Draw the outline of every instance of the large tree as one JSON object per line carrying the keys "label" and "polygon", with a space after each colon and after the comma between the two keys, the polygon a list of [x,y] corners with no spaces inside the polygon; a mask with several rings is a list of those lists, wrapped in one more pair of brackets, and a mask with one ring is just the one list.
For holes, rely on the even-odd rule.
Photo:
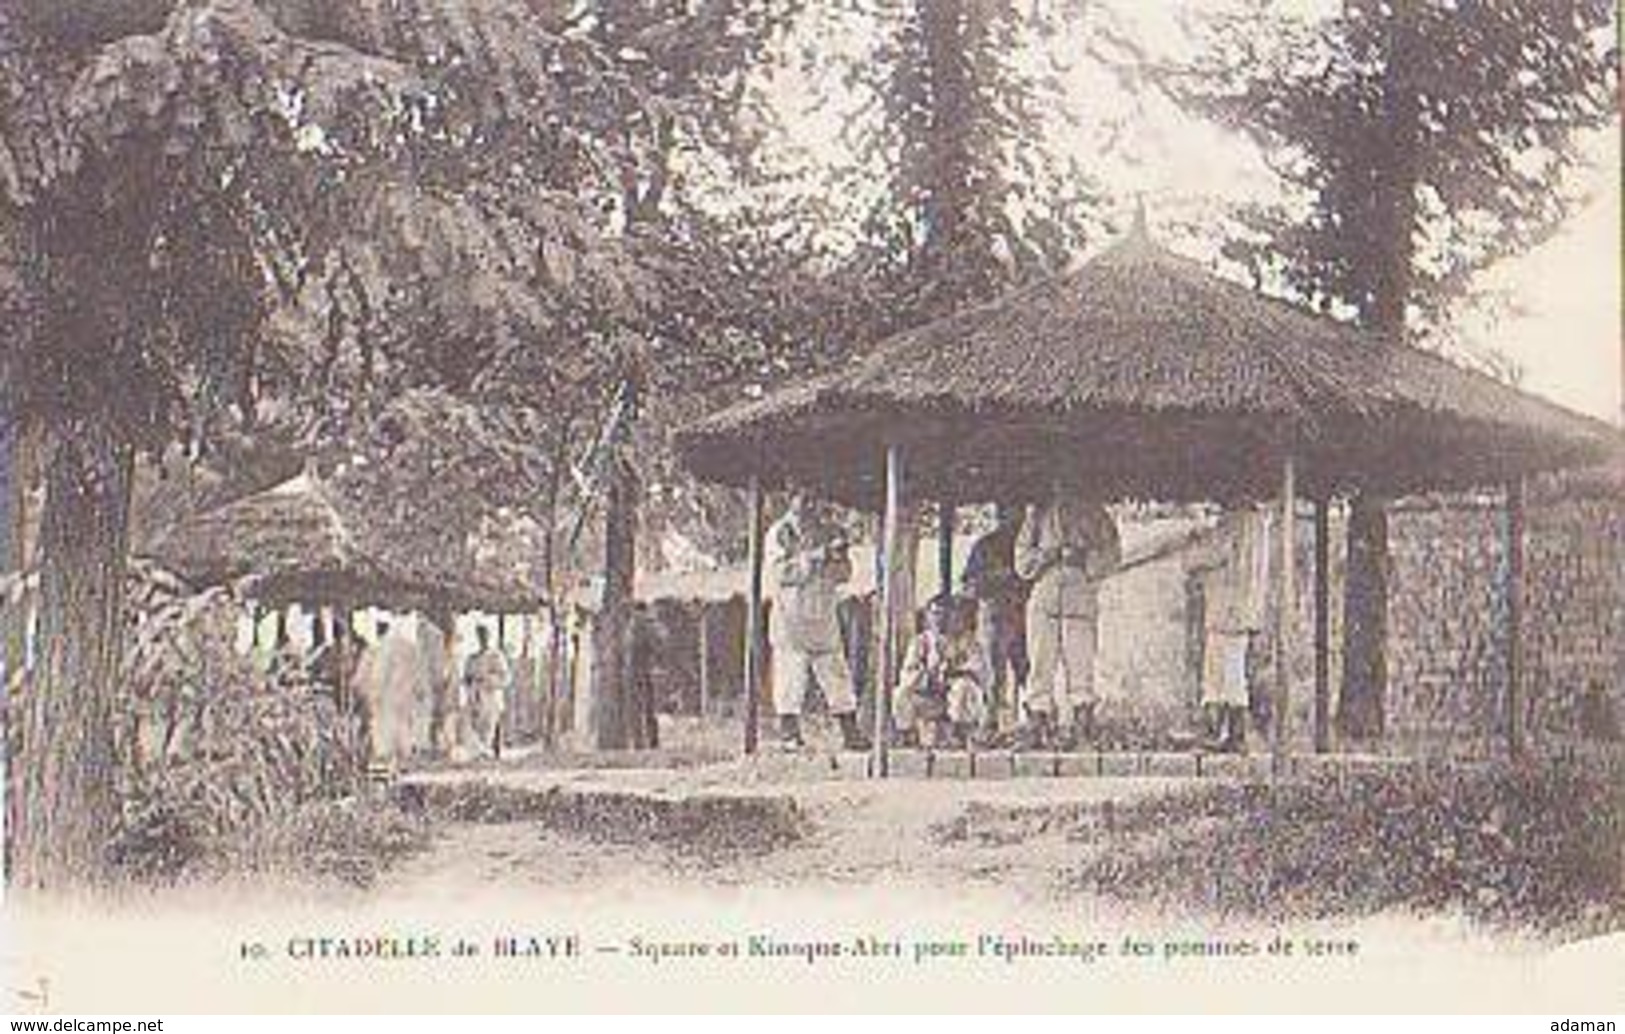
{"label": "large tree", "polygon": [[873,282],[870,291],[878,304],[875,330],[893,331],[996,296],[1010,285],[1053,271],[1077,254],[1102,223],[1104,203],[1095,177],[1057,146],[1051,128],[1056,111],[1071,104],[1051,51],[1070,33],[1088,31],[1068,18],[1068,5],[1015,3],[1010,0],[920,0],[904,4],[871,4],[855,0],[844,9],[870,24],[869,43],[844,70],[851,89],[864,99],[849,135],[855,162],[838,178],[854,196],[869,199],[859,230],[856,269]]}
{"label": "large tree", "polygon": [[[48,483],[41,538],[41,661],[21,703],[19,752],[11,758],[12,795],[21,803],[13,833],[12,877],[25,887],[96,878],[103,836],[115,817],[111,771],[111,683],[117,666],[125,526],[134,449],[164,433],[174,421],[178,378],[164,376],[189,349],[210,357],[229,353],[242,328],[231,319],[245,292],[229,279],[243,261],[238,235],[221,235],[215,262],[177,276],[187,251],[204,246],[221,222],[248,219],[243,209],[252,187],[233,194],[209,189],[183,219],[170,184],[254,172],[211,163],[185,146],[165,145],[181,136],[145,131],[170,111],[163,93],[208,74],[202,61],[170,62],[176,50],[196,59],[211,48],[204,26],[172,51],[155,52],[149,32],[163,29],[162,12],[127,4],[75,16],[40,5],[9,5],[0,16],[0,65],[8,244],[19,272],[21,301],[0,357],[7,412],[16,422],[42,427]],[[196,339],[182,343],[178,329],[217,290],[221,325],[193,324]],[[242,109],[224,103],[203,113],[246,132]]]}
{"label": "large tree", "polygon": [[9,416],[40,431],[47,488],[40,540],[42,658],[22,702],[20,747],[9,774],[23,813],[14,829],[13,879],[32,888],[96,879],[112,817],[110,692],[120,645],[123,560],[134,453],[182,440],[203,447],[224,423],[253,424],[269,400],[281,402],[318,438],[373,410],[369,401],[422,381],[468,386],[467,351],[478,369],[523,346],[559,359],[542,389],[567,378],[579,326],[608,324],[636,308],[637,283],[603,202],[616,196],[628,140],[619,123],[637,89],[613,56],[570,36],[548,6],[498,0],[337,5],[247,0],[112,2],[61,7],[43,1],[0,8],[0,168],[12,315],[0,353],[0,387]]}
{"label": "large tree", "polygon": [[[50,477],[42,546],[44,658],[28,689],[11,798],[27,808],[15,827],[13,878],[28,887],[96,879],[102,831],[112,826],[109,700],[120,644],[120,590],[134,454],[183,442],[194,454],[270,420],[318,453],[380,455],[422,413],[414,398],[488,426],[490,413],[514,413],[513,427],[539,442],[550,514],[576,426],[591,426],[672,370],[751,361],[763,345],[726,314],[758,311],[741,296],[713,224],[673,198],[701,155],[722,155],[724,173],[735,173],[753,145],[744,73],[795,6],[763,2],[546,4],[523,0],[370,0],[342,6],[298,0],[117,0],[62,8],[42,1],[0,9],[0,185],[4,185],[7,335],[0,353],[4,412],[41,431]],[[609,470],[611,567],[624,619],[637,488],[619,464],[588,455],[584,467]],[[625,743],[619,693],[611,686],[602,743]],[[532,483],[462,469],[473,482],[521,490]],[[436,510],[448,535],[470,513]],[[492,469],[537,470],[534,455]],[[433,469],[437,452],[413,454]]]}
{"label": "large tree", "polygon": [[[1193,66],[1157,69],[1158,78],[1178,99],[1255,137],[1308,213],[1285,206],[1252,208],[1241,215],[1254,234],[1229,252],[1311,304],[1349,316],[1384,337],[1425,342],[1478,272],[1498,259],[1527,248],[1558,227],[1572,202],[1562,189],[1564,171],[1575,161],[1577,136],[1613,117],[1613,5],[1605,0],[1347,0],[1327,19],[1297,18],[1260,3],[1210,20],[1207,55]],[[1382,735],[1386,680],[1387,531],[1383,498],[1365,493],[1351,500],[1344,613],[1344,669],[1337,724],[1342,735],[1359,741]]]}
{"label": "large tree", "polygon": [[828,325],[805,234],[795,233],[790,211],[770,190],[785,171],[765,154],[779,115],[763,86],[806,5],[782,0],[727,0],[695,5],[662,0],[608,0],[582,7],[573,24],[605,51],[632,57],[636,82],[654,99],[648,115],[626,111],[622,126],[649,128],[649,149],[627,149],[617,202],[629,247],[653,283],[639,319],[619,326],[598,370],[600,400],[585,468],[588,506],[602,517],[590,541],[599,550],[602,592],[596,631],[591,740],[600,747],[648,746],[649,725],[639,720],[647,703],[633,700],[631,617],[634,568],[657,557],[663,521],[693,512],[705,499],[671,466],[664,431],[720,385],[768,379],[820,353]]}

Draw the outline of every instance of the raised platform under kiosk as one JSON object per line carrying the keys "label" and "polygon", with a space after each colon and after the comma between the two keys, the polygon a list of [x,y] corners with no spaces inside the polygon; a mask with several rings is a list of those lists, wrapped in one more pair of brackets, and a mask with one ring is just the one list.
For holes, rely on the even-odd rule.
{"label": "raised platform under kiosk", "polygon": [[[900,779],[966,779],[1150,777],[1157,778],[1216,778],[1248,781],[1269,779],[1274,774],[1274,760],[1268,753],[1238,754],[1210,752],[945,750],[899,748],[888,751],[885,777]],[[876,760],[872,753],[766,747],[743,763],[764,774],[780,773],[806,778],[867,779],[876,777]],[[1420,759],[1382,755],[1300,754],[1285,757],[1283,775],[1302,776],[1325,772],[1348,774],[1390,771],[1429,763]]]}

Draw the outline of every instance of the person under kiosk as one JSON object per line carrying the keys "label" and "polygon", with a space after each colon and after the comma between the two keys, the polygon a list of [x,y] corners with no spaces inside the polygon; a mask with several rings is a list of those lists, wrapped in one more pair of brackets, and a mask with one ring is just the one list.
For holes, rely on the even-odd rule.
{"label": "person under kiosk", "polygon": [[941,594],[927,604],[922,629],[908,645],[893,698],[893,720],[901,740],[929,748],[969,746],[985,715],[983,665],[975,634],[974,601]]}
{"label": "person under kiosk", "polygon": [[1199,696],[1210,733],[1208,748],[1222,752],[1245,751],[1247,728],[1255,701],[1252,686],[1258,679],[1257,668],[1267,616],[1270,580],[1272,521],[1270,510],[1241,509],[1228,513],[1193,557],[1190,572],[1201,579],[1203,602],[1203,641]]}
{"label": "person under kiosk", "polygon": [[489,629],[484,625],[476,625],[477,649],[465,662],[462,681],[463,709],[468,716],[474,750],[481,757],[499,758],[502,751],[503,721],[512,680],[512,670],[501,648],[493,646]]}
{"label": "person under kiosk", "polygon": [[1097,697],[1094,683],[1100,585],[1121,564],[1121,547],[1115,523],[1102,505],[1091,498],[1059,486],[1049,503],[1029,509],[1015,545],[1016,573],[1032,583],[1026,611],[1026,631],[1032,666],[1025,697],[1026,721],[1018,734],[1017,745],[1024,748],[1073,747],[1094,740]]}
{"label": "person under kiosk", "polygon": [[844,749],[865,751],[870,745],[858,726],[856,693],[841,634],[838,613],[840,589],[852,576],[848,539],[831,516],[802,496],[796,495],[785,514],[769,528],[766,537],[766,556],[775,587],[769,622],[772,694],[781,745],[793,748],[803,746],[802,718],[813,688],[821,691],[830,714],[838,721]]}
{"label": "person under kiosk", "polygon": [[982,667],[986,681],[983,687],[986,707],[984,737],[992,739],[1002,731],[1000,717],[1007,714],[1013,723],[1020,713],[1019,704],[1030,673],[1025,616],[1030,586],[1015,573],[1014,546],[1022,524],[1021,509],[1000,507],[995,529],[977,539],[971,549],[961,576],[962,587],[975,600],[977,633],[982,654]]}

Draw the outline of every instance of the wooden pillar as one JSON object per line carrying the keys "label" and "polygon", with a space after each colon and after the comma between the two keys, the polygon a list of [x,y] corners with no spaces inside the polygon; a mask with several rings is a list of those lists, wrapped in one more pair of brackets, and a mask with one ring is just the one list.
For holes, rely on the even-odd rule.
{"label": "wooden pillar", "polygon": [[566,681],[566,608],[555,599],[548,600],[546,607],[548,638],[543,687],[544,703],[542,738],[545,747],[551,749],[557,745],[560,732],[569,727],[565,721]]}
{"label": "wooden pillar", "polygon": [[1315,752],[1321,755],[1330,751],[1330,649],[1331,629],[1330,594],[1330,496],[1323,495],[1315,500],[1314,519],[1315,556],[1314,581],[1315,639],[1314,671],[1315,685],[1313,731]]}
{"label": "wooden pillar", "polygon": [[745,708],[744,750],[747,755],[757,752],[759,741],[764,636],[763,623],[763,588],[765,557],[765,517],[764,498],[759,475],[752,474],[749,484],[749,557],[750,577],[748,591],[745,636],[745,674],[743,691]]}
{"label": "wooden pillar", "polygon": [[336,677],[336,698],[341,713],[348,714],[355,710],[350,676],[354,660],[353,653],[356,642],[353,624],[353,611],[349,604],[345,603],[334,607],[336,626],[333,631],[337,670]]}
{"label": "wooden pillar", "polygon": [[900,630],[898,564],[902,535],[901,527],[905,472],[903,455],[899,446],[889,445],[886,452],[885,497],[882,526],[879,596],[880,622],[880,660],[875,693],[872,776],[884,779],[889,773],[890,691],[896,682],[899,659],[899,634]]}
{"label": "wooden pillar", "polygon": [[698,655],[698,711],[701,718],[708,717],[710,710],[711,683],[710,660],[710,637],[709,604],[702,600],[699,604],[697,623]]}
{"label": "wooden pillar", "polygon": [[1283,459],[1278,537],[1279,559],[1277,566],[1277,603],[1274,616],[1273,651],[1275,684],[1272,714],[1272,774],[1279,775],[1284,772],[1287,751],[1288,713],[1290,698],[1291,629],[1294,616],[1294,585],[1296,483],[1297,475],[1295,458],[1289,453]]}
{"label": "wooden pillar", "polygon": [[568,720],[561,724],[578,738],[589,730],[584,717],[585,706],[581,688],[590,669],[591,615],[583,615],[568,632],[564,678],[564,691],[560,706]]}
{"label": "wooden pillar", "polygon": [[1523,669],[1524,665],[1522,635],[1524,600],[1526,497],[1524,481],[1518,479],[1508,483],[1506,490],[1506,567],[1505,648],[1506,670],[1505,717],[1508,753],[1513,759],[1522,758],[1525,749],[1523,721]]}
{"label": "wooden pillar", "polygon": [[[540,717],[540,695],[537,664],[533,650],[533,619],[531,611],[521,611],[515,615],[517,644],[515,650],[513,686],[513,706],[515,713],[511,725],[516,739],[521,736],[532,740],[539,735]],[[452,699],[455,699],[457,675],[452,644],[448,644],[447,659],[449,668],[448,683]]]}
{"label": "wooden pillar", "polygon": [[956,509],[950,499],[944,498],[939,502],[938,523],[938,563],[939,593],[945,595],[953,592],[954,559],[953,554],[954,538],[956,522]]}

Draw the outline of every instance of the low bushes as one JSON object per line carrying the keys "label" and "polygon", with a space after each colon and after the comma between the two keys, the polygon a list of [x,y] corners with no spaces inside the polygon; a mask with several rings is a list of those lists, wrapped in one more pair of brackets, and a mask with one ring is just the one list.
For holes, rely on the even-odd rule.
{"label": "low bushes", "polygon": [[167,881],[190,875],[279,868],[365,883],[382,865],[424,839],[423,827],[380,802],[365,801],[364,741],[356,717],[341,712],[331,691],[294,663],[266,675],[232,649],[240,603],[222,591],[189,595],[151,571],[138,573],[133,595],[138,615],[126,653],[116,741],[123,818],[110,837],[109,854],[116,869],[140,881]]}
{"label": "low bushes", "polygon": [[1076,887],[1179,907],[1276,918],[1346,916],[1391,909],[1464,913],[1487,924],[1555,931],[1592,931],[1625,927],[1625,788],[1618,767],[1549,762],[1527,766],[1466,769],[1408,769],[1287,784],[1209,787],[1118,807],[1108,823],[1098,811],[1077,818],[1075,829],[1097,849],[1071,878]]}

